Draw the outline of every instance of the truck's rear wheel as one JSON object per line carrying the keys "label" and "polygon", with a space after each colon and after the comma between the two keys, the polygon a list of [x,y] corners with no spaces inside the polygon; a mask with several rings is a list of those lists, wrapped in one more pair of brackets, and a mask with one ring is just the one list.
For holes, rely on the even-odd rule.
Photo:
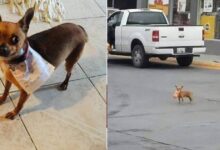
{"label": "truck's rear wheel", "polygon": [[139,45],[135,45],[132,50],[132,58],[133,64],[135,67],[142,68],[146,66],[149,62],[149,59],[147,59],[143,46],[138,44]]}
{"label": "truck's rear wheel", "polygon": [[186,67],[187,66],[191,65],[193,60],[193,56],[180,56],[182,57],[178,57],[176,58],[179,65],[180,66]]}

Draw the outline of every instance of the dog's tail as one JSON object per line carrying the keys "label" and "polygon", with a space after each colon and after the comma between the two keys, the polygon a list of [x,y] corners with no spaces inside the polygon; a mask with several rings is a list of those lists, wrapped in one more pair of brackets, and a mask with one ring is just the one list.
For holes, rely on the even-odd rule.
{"label": "dog's tail", "polygon": [[85,29],[80,25],[77,25],[84,31],[85,37],[85,42],[88,42],[88,35]]}

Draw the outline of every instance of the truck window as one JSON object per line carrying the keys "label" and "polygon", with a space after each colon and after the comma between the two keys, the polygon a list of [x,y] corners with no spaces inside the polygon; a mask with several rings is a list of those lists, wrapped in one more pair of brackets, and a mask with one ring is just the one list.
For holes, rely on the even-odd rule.
{"label": "truck window", "polygon": [[153,24],[167,24],[167,22],[164,16],[161,12],[132,12],[131,14],[130,12],[127,22],[128,25],[131,24],[148,25]]}
{"label": "truck window", "polygon": [[108,23],[112,24],[112,23],[116,25],[114,26],[119,26],[121,23],[122,18],[123,14],[123,12],[116,12],[116,13],[109,17],[108,22]]}

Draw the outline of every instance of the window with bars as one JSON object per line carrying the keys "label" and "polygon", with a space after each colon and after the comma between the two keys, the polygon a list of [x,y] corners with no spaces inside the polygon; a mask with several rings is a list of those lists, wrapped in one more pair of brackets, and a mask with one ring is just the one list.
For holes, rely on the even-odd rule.
{"label": "window with bars", "polygon": [[113,0],[107,0],[108,2],[108,7],[113,7]]}

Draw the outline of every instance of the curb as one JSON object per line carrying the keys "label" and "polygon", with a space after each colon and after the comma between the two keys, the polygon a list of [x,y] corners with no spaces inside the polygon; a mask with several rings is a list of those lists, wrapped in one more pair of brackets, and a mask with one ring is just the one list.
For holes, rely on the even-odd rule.
{"label": "curb", "polygon": [[[220,70],[220,62],[207,61],[193,60],[193,62],[191,66],[202,68],[210,69],[219,70]],[[151,59],[154,61],[162,63],[175,64],[177,64],[176,59],[172,58],[168,58],[166,61],[162,61],[158,59]]]}

